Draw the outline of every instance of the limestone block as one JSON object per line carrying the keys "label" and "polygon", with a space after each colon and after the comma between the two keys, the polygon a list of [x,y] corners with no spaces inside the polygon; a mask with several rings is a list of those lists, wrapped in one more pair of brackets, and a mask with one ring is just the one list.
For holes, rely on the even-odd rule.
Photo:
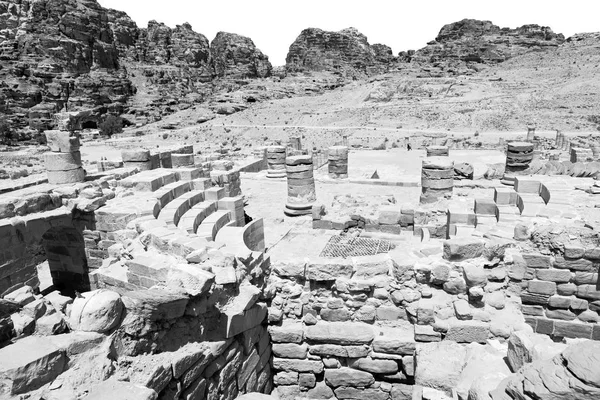
{"label": "limestone block", "polygon": [[345,345],[351,345],[368,344],[372,342],[375,337],[373,329],[370,325],[356,322],[320,322],[316,325],[307,327],[305,333],[306,339],[318,343],[323,343]]}
{"label": "limestone block", "polygon": [[171,156],[171,163],[173,168],[186,167],[194,166],[195,164],[194,155],[192,154],[178,154],[172,153]]}
{"label": "limestone block", "polygon": [[80,168],[69,170],[65,170],[47,171],[48,183],[56,185],[83,182],[85,179],[86,173],[83,168],[79,167]]}
{"label": "limestone block", "polygon": [[114,378],[111,378],[93,387],[85,398],[87,400],[100,400],[104,399],[119,400],[155,400],[158,398],[158,394],[153,390],[138,384],[118,380]]}
{"label": "limestone block", "polygon": [[0,349],[0,381],[7,385],[10,394],[16,394],[25,393],[36,389],[43,385],[52,381],[67,368],[67,358],[64,352],[57,347],[44,337],[31,336],[20,340],[15,343]]}
{"label": "limestone block", "polygon": [[274,343],[272,346],[272,350],[274,355],[281,358],[304,359],[308,351],[308,345],[305,343],[301,345],[296,344],[292,343]]}
{"label": "limestone block", "polygon": [[325,370],[325,382],[329,385],[335,388],[340,387],[362,387],[369,386],[375,382],[375,380],[372,374],[367,372],[345,367],[337,369],[329,369]]}
{"label": "limestone block", "polygon": [[71,309],[70,321],[70,325],[73,330],[78,330],[90,332],[107,332],[114,328],[119,322],[123,311],[123,305],[119,293],[103,289],[83,293],[81,297],[76,298]]}
{"label": "limestone block", "polygon": [[141,149],[132,149],[130,150],[122,150],[121,154],[123,162],[127,163],[130,162],[147,162],[151,161],[151,155],[149,150]]}
{"label": "limestone block", "polygon": [[300,344],[303,340],[304,334],[303,325],[299,322],[289,322],[279,326],[270,326],[268,328],[272,341],[276,343],[295,343]]}
{"label": "limestone block", "polygon": [[227,311],[221,316],[220,327],[226,338],[230,338],[261,324],[267,316],[267,307],[263,304],[257,304],[246,311],[241,312],[238,310],[234,310],[235,313],[228,313]]}
{"label": "limestone block", "polygon": [[436,388],[450,394],[454,388],[456,388],[460,378],[461,373],[465,363],[467,349],[463,346],[451,341],[446,340],[441,342],[423,344],[418,347],[415,356],[416,371],[415,372],[415,383],[422,386]]}
{"label": "limestone block", "polygon": [[475,208],[475,214],[482,215],[488,215],[497,216],[497,206],[494,200],[488,199],[483,199],[479,198],[474,201],[475,205],[474,210]]}
{"label": "limestone block", "polygon": [[391,360],[380,359],[364,358],[357,359],[350,359],[348,363],[349,367],[369,372],[375,374],[393,374],[398,372],[398,362]]}
{"label": "limestone block", "polygon": [[355,358],[365,357],[369,354],[370,350],[368,346],[364,345],[356,346],[345,346],[330,344],[314,344],[309,346],[309,350],[310,354],[315,355],[327,357]]}
{"label": "limestone block", "polygon": [[309,372],[313,373],[318,374],[323,372],[324,368],[322,361],[310,360],[306,360],[288,359],[273,357],[273,368],[277,370],[289,371],[293,371],[301,373],[304,372]]}
{"label": "limestone block", "polygon": [[489,324],[478,321],[457,321],[452,323],[451,323],[446,335],[446,340],[451,340],[460,343],[485,343],[489,336],[490,331]]}
{"label": "limestone block", "polygon": [[551,282],[536,280],[531,280],[528,284],[528,291],[531,293],[551,296],[556,293],[556,282]]}
{"label": "limestone block", "polygon": [[443,245],[444,251],[444,259],[452,261],[459,261],[479,257],[483,254],[484,248],[484,243],[483,241],[471,238],[456,238],[454,239],[446,240]]}

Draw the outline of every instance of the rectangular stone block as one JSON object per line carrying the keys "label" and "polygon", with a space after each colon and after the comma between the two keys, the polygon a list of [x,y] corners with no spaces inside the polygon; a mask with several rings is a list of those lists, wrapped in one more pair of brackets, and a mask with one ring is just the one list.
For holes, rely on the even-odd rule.
{"label": "rectangular stone block", "polygon": [[552,282],[536,280],[533,280],[528,282],[528,292],[535,294],[546,295],[550,296],[556,293],[556,283]]}
{"label": "rectangular stone block", "polygon": [[486,343],[490,333],[489,324],[477,321],[459,321],[461,322],[456,322],[449,327],[445,339],[455,341],[459,343]]}
{"label": "rectangular stone block", "polygon": [[517,193],[514,189],[510,188],[494,188],[494,200],[497,205],[516,205],[517,201]]}
{"label": "rectangular stone block", "polygon": [[537,279],[547,281],[559,283],[568,283],[571,279],[571,273],[569,270],[551,269],[536,269],[535,272]]}
{"label": "rectangular stone block", "polygon": [[551,268],[553,263],[553,257],[534,253],[526,253],[521,255],[523,259],[524,259],[526,263],[528,268],[542,268],[544,269]]}
{"label": "rectangular stone block", "polygon": [[378,219],[379,224],[384,225],[395,225],[400,223],[401,211],[400,207],[391,206],[380,208]]}
{"label": "rectangular stone block", "polygon": [[491,199],[480,199],[474,199],[474,204],[475,214],[482,215],[488,215],[497,216],[497,206],[495,202]]}
{"label": "rectangular stone block", "polygon": [[539,181],[522,177],[515,177],[515,183],[514,188],[517,193],[527,193],[540,194],[541,183]]}
{"label": "rectangular stone block", "polygon": [[595,326],[591,324],[574,322],[560,321],[554,321],[554,330],[553,335],[555,336],[573,338],[578,338],[591,339],[593,326]]}

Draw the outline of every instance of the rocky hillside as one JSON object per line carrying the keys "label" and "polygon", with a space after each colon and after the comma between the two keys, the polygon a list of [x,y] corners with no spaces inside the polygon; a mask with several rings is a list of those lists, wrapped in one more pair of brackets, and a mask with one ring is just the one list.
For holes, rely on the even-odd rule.
{"label": "rocky hillside", "polygon": [[354,28],[348,28],[338,32],[325,31],[315,28],[309,28],[302,31],[290,47],[286,59],[286,67],[288,71],[335,71],[347,77],[359,77],[383,72],[387,70],[394,59],[391,49],[387,46],[379,44],[371,46],[368,42],[367,37]]}
{"label": "rocky hillside", "polygon": [[10,0],[0,2],[0,111],[7,114],[18,124],[26,124],[31,117],[32,128],[43,129],[52,127],[51,115],[61,109],[70,110],[80,108],[110,110],[118,113],[123,111],[127,99],[135,90],[119,66],[119,53],[114,43],[113,34],[109,26],[107,12],[94,0]]}
{"label": "rocky hillside", "polygon": [[173,29],[151,20],[146,28],[140,28],[124,12],[104,9],[94,0],[0,0],[0,111],[8,115],[14,125],[42,130],[53,127],[52,114],[61,111],[93,110],[89,117],[96,125],[108,111],[118,114],[129,113],[129,121],[148,122],[195,103],[205,101],[215,90],[214,80],[223,78],[240,79],[264,77],[269,76],[272,69],[267,57],[257,49],[251,39],[230,33],[220,33],[211,45],[205,36],[192,30],[191,26],[185,23]]}
{"label": "rocky hillside", "polygon": [[515,29],[501,28],[489,21],[484,21],[468,19],[446,25],[442,28],[434,41],[429,42],[427,46],[417,51],[412,57],[411,61],[424,64],[431,64],[443,71],[455,74],[469,73],[469,67],[475,66],[471,69],[477,70],[476,64],[495,64],[524,53],[534,50],[544,50],[557,47],[565,41],[564,35],[553,33],[552,28],[535,25],[525,25]]}

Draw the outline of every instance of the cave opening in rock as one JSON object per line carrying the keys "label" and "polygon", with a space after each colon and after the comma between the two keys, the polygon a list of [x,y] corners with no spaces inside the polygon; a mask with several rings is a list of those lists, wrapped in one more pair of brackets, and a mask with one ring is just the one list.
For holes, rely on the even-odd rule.
{"label": "cave opening in rock", "polygon": [[94,121],[86,121],[82,123],[82,129],[98,129],[97,123]]}

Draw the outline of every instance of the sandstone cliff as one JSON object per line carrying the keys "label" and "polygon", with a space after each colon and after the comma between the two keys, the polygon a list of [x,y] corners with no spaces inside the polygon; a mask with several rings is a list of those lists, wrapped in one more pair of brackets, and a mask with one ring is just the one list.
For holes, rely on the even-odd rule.
{"label": "sandstone cliff", "polygon": [[211,43],[210,50],[213,60],[216,75],[220,77],[243,78],[262,78],[270,76],[272,71],[272,66],[265,55],[256,47],[250,38],[231,33],[219,32]]}
{"label": "sandstone cliff", "polygon": [[350,28],[337,32],[324,31],[316,28],[309,28],[302,31],[301,33],[290,47],[286,59],[286,66],[288,71],[303,71],[307,70],[318,71],[335,71],[349,77],[361,76],[385,71],[388,67],[391,48],[388,52],[389,47],[382,45],[375,45],[371,46],[368,42],[367,37],[354,28]]}
{"label": "sandstone cliff", "polygon": [[413,62],[428,64],[438,64],[445,69],[454,68],[456,72],[465,72],[459,70],[469,63],[495,64],[524,53],[534,50],[556,47],[565,41],[564,35],[553,32],[550,28],[537,25],[525,25],[515,29],[501,28],[488,21],[466,19],[446,25],[442,28],[434,41],[429,42],[427,46],[417,51],[412,57]]}
{"label": "sandstone cliff", "polygon": [[118,50],[115,46],[106,11],[94,0],[9,0],[0,2],[0,108],[9,115],[15,124],[25,125],[29,122],[33,128],[44,129],[52,126],[51,115],[61,109],[72,110],[80,108],[121,110],[128,96],[134,94],[134,89],[126,78],[119,70]]}
{"label": "sandstone cliff", "polygon": [[194,31],[188,22],[173,28],[152,20],[146,28],[141,28],[123,11],[103,9],[95,0],[0,0],[0,109],[18,127],[28,126],[40,130],[53,128],[52,114],[62,111],[92,110],[90,119],[97,124],[106,112],[132,114],[126,119],[147,122],[159,119],[164,115],[198,102],[204,102],[214,91],[213,80],[219,78],[260,78],[270,76],[272,68],[267,56],[257,49],[251,39],[239,35],[220,33],[211,45],[205,36]]}

